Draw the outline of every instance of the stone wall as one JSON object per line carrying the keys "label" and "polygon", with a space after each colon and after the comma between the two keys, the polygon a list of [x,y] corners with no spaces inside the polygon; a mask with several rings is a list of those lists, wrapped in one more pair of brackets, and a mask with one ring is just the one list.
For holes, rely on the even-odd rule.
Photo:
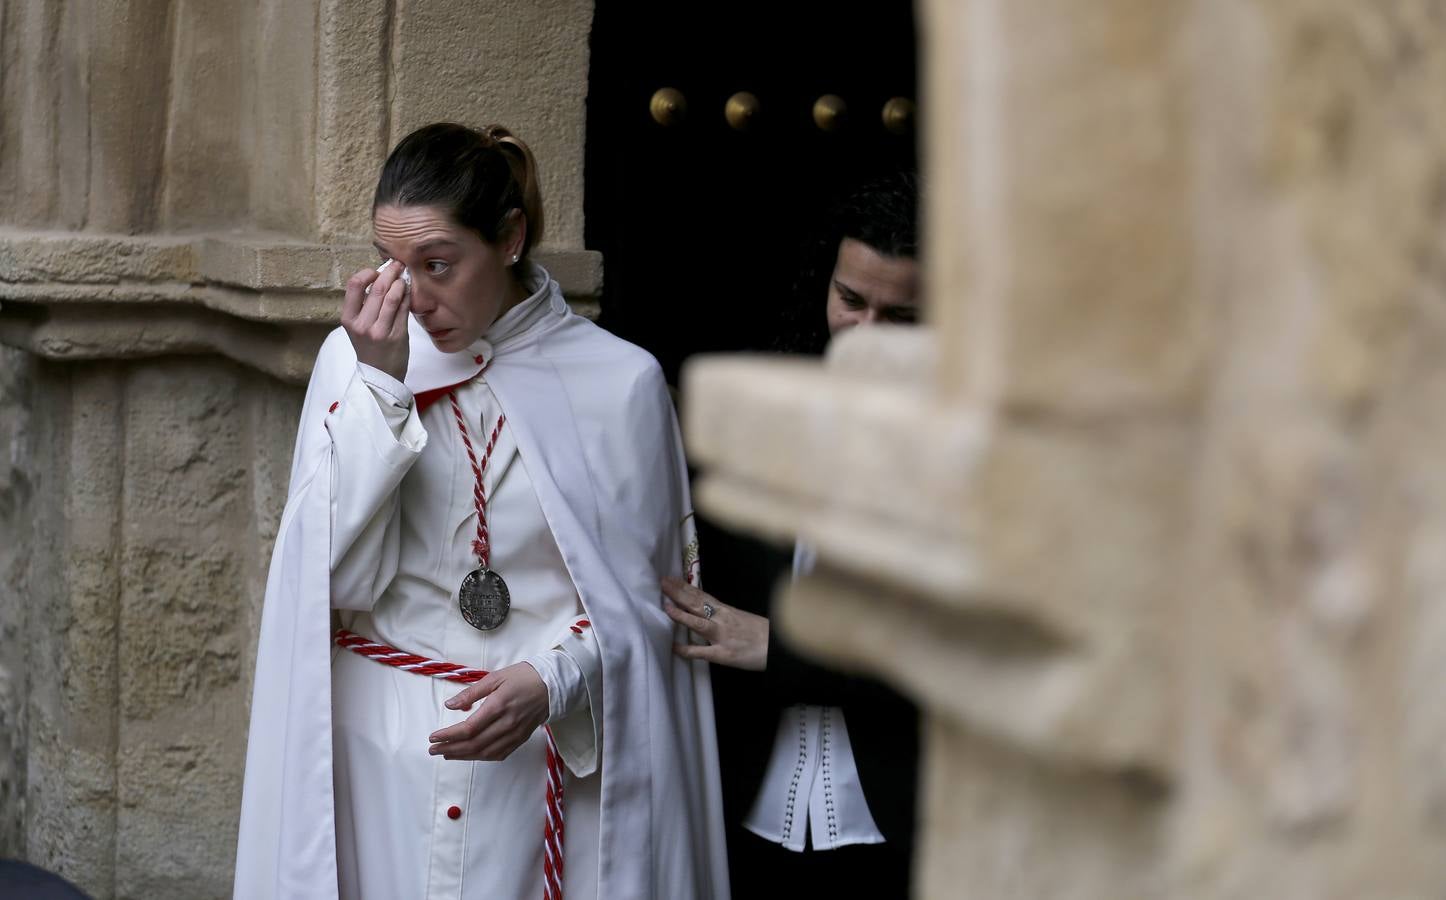
{"label": "stone wall", "polygon": [[39,399],[50,421],[47,475],[68,486],[58,506],[33,511],[24,669],[29,675],[25,856],[62,872],[100,897],[224,896],[229,888],[252,664],[267,553],[284,495],[290,453],[288,436],[300,408],[300,391],[247,369],[201,357],[173,357],[147,365],[84,362],[45,382]]}
{"label": "stone wall", "polygon": [[371,193],[385,152],[414,127],[442,118],[475,125],[508,124],[533,147],[542,168],[550,247],[582,250],[582,160],[591,0],[406,5],[393,0],[279,0],[218,4],[195,0],[105,0],[79,5],[50,0],[7,0],[0,8],[0,50],[7,62],[0,95],[0,194],[17,199],[0,212],[0,222],[20,227],[140,234],[236,229],[327,242],[366,237]]}
{"label": "stone wall", "polygon": [[33,545],[26,535],[34,518],[38,462],[36,455],[31,411],[34,361],[20,352],[0,346],[0,534],[9,538],[0,543],[0,857],[15,857],[23,853],[26,788],[25,759],[28,685],[26,641],[30,591],[28,559]]}

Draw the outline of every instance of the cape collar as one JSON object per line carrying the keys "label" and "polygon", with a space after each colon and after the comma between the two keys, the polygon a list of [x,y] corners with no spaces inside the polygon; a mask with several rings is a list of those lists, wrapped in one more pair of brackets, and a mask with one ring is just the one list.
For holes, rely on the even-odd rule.
{"label": "cape collar", "polygon": [[453,389],[474,379],[496,359],[524,346],[550,321],[568,315],[568,307],[555,280],[541,266],[529,264],[525,282],[532,291],[530,296],[495,321],[484,335],[463,351],[448,353],[439,351],[415,316],[409,316],[410,356],[405,382],[414,394],[419,414]]}

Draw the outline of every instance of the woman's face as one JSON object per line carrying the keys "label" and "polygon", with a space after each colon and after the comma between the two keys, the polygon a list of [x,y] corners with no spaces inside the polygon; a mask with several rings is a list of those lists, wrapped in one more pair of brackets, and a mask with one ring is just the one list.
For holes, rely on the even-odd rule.
{"label": "woman's face", "polygon": [[484,241],[478,234],[455,223],[441,207],[384,205],[377,208],[373,217],[374,243],[382,259],[393,258],[411,271],[411,312],[428,332],[438,351],[460,352],[482,336],[502,313],[525,298],[525,291],[513,275],[512,260],[523,242],[523,227],[516,227],[495,245]]}

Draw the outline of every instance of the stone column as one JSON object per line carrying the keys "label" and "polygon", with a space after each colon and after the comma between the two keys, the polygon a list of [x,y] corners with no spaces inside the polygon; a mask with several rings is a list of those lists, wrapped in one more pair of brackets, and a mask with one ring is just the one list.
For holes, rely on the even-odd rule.
{"label": "stone column", "polygon": [[1446,21],[1428,4],[1224,0],[933,0],[923,3],[928,331],[873,331],[837,340],[826,364],[718,358],[685,373],[687,440],[706,470],[699,505],[724,520],[785,539],[800,534],[820,548],[820,570],[782,595],[777,625],[824,657],[885,676],[917,699],[927,713],[918,895],[931,898],[1152,897],[1430,897],[1443,884],[1443,708],[1439,700],[1446,580],[1441,541],[1446,515],[1442,242],[1446,156],[1436,99],[1446,57]]}

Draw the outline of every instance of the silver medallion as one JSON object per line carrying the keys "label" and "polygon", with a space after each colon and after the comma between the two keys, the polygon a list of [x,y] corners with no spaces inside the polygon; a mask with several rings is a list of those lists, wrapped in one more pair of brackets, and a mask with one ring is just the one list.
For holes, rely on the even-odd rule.
{"label": "silver medallion", "polygon": [[494,630],[503,624],[510,612],[510,594],[505,582],[499,574],[484,566],[469,572],[461,584],[458,597],[461,614],[468,624],[482,631]]}

